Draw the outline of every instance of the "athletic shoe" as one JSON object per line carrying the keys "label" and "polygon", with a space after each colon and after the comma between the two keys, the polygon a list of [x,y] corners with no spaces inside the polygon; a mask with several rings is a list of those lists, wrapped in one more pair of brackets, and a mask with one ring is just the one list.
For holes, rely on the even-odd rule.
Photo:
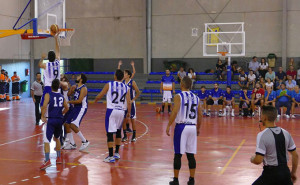
{"label": "athletic shoe", "polygon": [[128,133],[132,133],[133,131],[129,128],[127,128],[126,131]]}
{"label": "athletic shoe", "polygon": [[223,115],[222,112],[219,112],[218,115],[220,117],[224,116]]}
{"label": "athletic shoe", "polygon": [[136,137],[133,137],[131,140],[131,142],[136,142],[137,138],[136,140]]}
{"label": "athletic shoe", "polygon": [[127,136],[125,136],[122,138],[122,142],[126,142],[128,140]]}
{"label": "athletic shoe", "polygon": [[226,117],[226,113],[224,113],[223,112],[222,117]]}
{"label": "athletic shoe", "polygon": [[66,146],[70,145],[70,140],[66,138],[61,148],[62,149],[64,149]]}
{"label": "athletic shoe", "polygon": [[288,115],[286,115],[286,118],[289,119],[291,117]]}
{"label": "athletic shoe", "polygon": [[232,111],[231,116],[231,117],[235,117],[235,115]]}
{"label": "athletic shoe", "polygon": [[291,115],[291,118],[294,118],[292,119],[296,118],[295,115]]}
{"label": "athletic shoe", "polygon": [[195,183],[195,182],[194,178],[191,178],[190,176],[188,183],[187,181],[187,185],[194,185]]}
{"label": "athletic shoe", "polygon": [[239,114],[239,117],[243,116],[242,115],[241,111]]}
{"label": "athletic shoe", "polygon": [[82,144],[79,150],[79,151],[83,151],[83,150],[87,149],[90,143],[87,139],[86,142],[82,142]]}
{"label": "athletic shoe", "polygon": [[252,117],[256,116],[255,115],[254,111],[252,114]]}
{"label": "athletic shoe", "polygon": [[51,164],[50,158],[49,160],[44,162],[40,168],[40,170],[44,170],[52,165]]}
{"label": "athletic shoe", "polygon": [[211,113],[209,112],[205,115],[208,117],[212,116],[211,115]]}
{"label": "athletic shoe", "polygon": [[282,116],[278,114],[277,117],[278,119]]}
{"label": "athletic shoe", "polygon": [[65,146],[65,144],[62,149],[67,150],[74,150],[78,147],[77,146],[76,144],[72,144],[70,143]]}
{"label": "athletic shoe", "polygon": [[63,161],[62,157],[57,157],[56,162],[56,164],[62,164],[63,162]]}
{"label": "athletic shoe", "polygon": [[106,157],[103,161],[103,162],[110,163],[114,163],[115,162],[115,158],[113,157],[107,156],[109,157]]}
{"label": "athletic shoe", "polygon": [[169,185],[179,185],[179,181],[177,179],[176,181],[174,180],[172,181],[171,182],[170,180]]}
{"label": "athletic shoe", "polygon": [[115,153],[113,157],[115,158],[113,159],[119,160],[120,158],[120,157],[119,153]]}
{"label": "athletic shoe", "polygon": [[205,112],[202,114],[205,116],[208,114]]}

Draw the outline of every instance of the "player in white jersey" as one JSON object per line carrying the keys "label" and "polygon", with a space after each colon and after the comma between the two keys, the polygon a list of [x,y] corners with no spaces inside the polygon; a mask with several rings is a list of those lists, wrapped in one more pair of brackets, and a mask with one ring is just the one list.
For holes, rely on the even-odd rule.
{"label": "player in white jersey", "polygon": [[131,75],[132,75],[131,71],[127,70],[124,70],[124,78],[123,83],[126,84],[129,88],[131,103],[131,112],[130,119],[126,119],[126,116],[123,123],[123,131],[124,137],[122,138],[122,142],[128,141],[127,140],[127,136],[126,132],[128,132],[129,126],[129,120],[131,121],[132,125],[133,132],[131,140],[133,142],[137,141],[136,140],[136,125],[135,121],[136,117],[136,106],[135,102],[138,97],[140,96],[140,92],[138,87],[135,81],[131,79]]}
{"label": "player in white jersey", "polygon": [[39,68],[44,69],[44,71],[43,80],[45,85],[42,98],[41,101],[41,106],[43,105],[45,93],[46,94],[51,92],[51,84],[54,79],[59,79],[60,77],[60,48],[58,43],[58,39],[59,33],[58,33],[54,36],[55,40],[55,52],[51,50],[51,51],[48,52],[48,58],[49,62],[45,63],[43,63],[44,59],[46,58],[46,54],[43,53],[41,59],[38,64]]}
{"label": "player in white jersey", "polygon": [[194,177],[195,173],[196,165],[196,161],[194,156],[197,150],[197,136],[199,136],[202,116],[202,112],[200,103],[200,99],[194,94],[190,92],[192,80],[187,76],[182,79],[180,84],[182,92],[176,95],[174,99],[174,107],[169,120],[169,123],[166,130],[167,135],[170,136],[170,127],[173,123],[175,119],[176,124],[174,134],[174,148],[175,152],[174,161],[174,179],[168,184],[173,185],[179,185],[178,177],[181,166],[181,160],[182,154],[186,153],[189,163],[190,177],[187,185],[194,185],[195,183]]}
{"label": "player in white jersey", "polygon": [[[128,110],[126,117],[129,118],[131,114],[131,103],[130,94],[128,86],[121,82],[124,77],[124,72],[118,69],[115,73],[114,78],[115,81],[107,83],[104,87],[102,91],[96,97],[94,103],[98,102],[105,94],[106,96],[107,104],[107,108],[105,120],[105,126],[107,134],[107,143],[109,152],[109,156],[104,159],[104,162],[114,163],[116,159],[120,159],[119,150],[121,143],[121,131],[122,125],[124,118],[125,110],[129,109]],[[114,141],[113,134],[116,133],[116,144],[115,155],[113,151]]]}

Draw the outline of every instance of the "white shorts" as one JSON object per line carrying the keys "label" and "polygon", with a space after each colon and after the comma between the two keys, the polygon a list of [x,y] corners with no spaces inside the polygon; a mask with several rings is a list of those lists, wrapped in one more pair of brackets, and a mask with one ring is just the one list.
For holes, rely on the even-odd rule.
{"label": "white shorts", "polygon": [[197,150],[197,132],[196,125],[177,124],[176,123],[174,134],[174,146],[175,154],[183,154],[187,153],[196,154]]}
{"label": "white shorts", "polygon": [[226,100],[225,103],[226,106],[232,105],[232,100]]}
{"label": "white shorts", "polygon": [[105,124],[106,132],[110,133],[114,133],[118,131],[117,130],[122,128],[122,125],[124,118],[125,111],[123,110],[107,109],[106,114],[105,120]]}
{"label": "white shorts", "polygon": [[162,102],[164,103],[169,102],[167,103],[171,103],[172,97],[172,91],[163,91],[163,101]]}

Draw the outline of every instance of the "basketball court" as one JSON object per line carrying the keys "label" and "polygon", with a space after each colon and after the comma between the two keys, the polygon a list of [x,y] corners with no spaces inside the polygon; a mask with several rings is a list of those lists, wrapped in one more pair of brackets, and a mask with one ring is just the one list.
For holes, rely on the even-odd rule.
{"label": "basketball court", "polygon": [[[174,149],[173,145],[174,123],[171,129],[171,136],[167,136],[166,131],[170,116],[167,112],[161,114],[161,78],[167,68],[175,78],[180,67],[195,68],[197,76],[194,83],[193,91],[196,95],[204,85],[211,90],[216,82],[223,90],[230,85],[236,99],[235,104],[235,116],[218,117],[217,110],[212,109],[212,117],[202,117],[201,134],[197,138],[197,145],[195,181],[197,185],[241,185],[252,184],[262,173],[263,165],[255,165],[250,162],[250,158],[255,155],[257,134],[264,129],[260,120],[261,111],[259,107],[254,117],[238,116],[239,93],[241,89],[238,85],[237,73],[232,73],[232,61],[238,61],[241,68],[246,68],[253,56],[265,57],[269,54],[274,54],[276,58],[267,58],[270,62],[274,61],[274,69],[280,67],[287,69],[287,58],[294,58],[300,61],[299,52],[295,47],[293,38],[288,37],[298,25],[294,19],[288,20],[286,16],[289,11],[300,16],[300,11],[292,8],[300,3],[296,0],[286,1],[269,6],[274,1],[262,2],[252,2],[248,9],[244,9],[244,3],[227,1],[182,0],[172,1],[166,0],[165,5],[156,0],[109,1],[78,1],[76,5],[70,0],[12,0],[16,2],[4,6],[0,20],[6,21],[0,28],[0,43],[3,47],[3,51],[0,55],[0,69],[5,69],[11,74],[17,70],[26,86],[21,85],[21,101],[5,101],[0,103],[0,185],[22,184],[90,185],[158,185],[168,184],[174,177],[173,167]],[[46,71],[39,68],[39,61],[42,54],[55,49],[54,40],[56,32],[61,53],[59,70],[71,81],[72,75],[85,74],[88,79],[86,83],[88,91],[88,109],[79,128],[90,143],[89,148],[81,152],[76,150],[62,150],[61,155],[63,160],[63,164],[56,164],[55,141],[50,142],[50,158],[52,166],[40,171],[40,166],[45,161],[43,132],[46,128],[45,122],[35,126],[35,107],[30,94],[30,87],[39,71],[43,77]],[[105,127],[106,113],[106,97],[94,104],[95,96],[104,88],[106,83],[113,81],[113,75],[118,66],[123,70],[127,68],[134,71],[134,78],[142,95],[137,99],[136,142],[131,142],[132,133],[128,133],[129,140],[121,144],[120,151],[121,159],[113,163],[106,163],[102,160],[108,155],[107,138]],[[296,108],[296,119],[287,119],[283,117],[277,120],[276,125],[285,129],[292,135],[296,145],[300,145],[299,108]],[[187,184],[190,175],[188,158],[183,154],[179,180],[179,184]],[[224,68],[224,80],[215,79],[216,60],[226,61]],[[272,35],[269,30],[281,30],[278,23],[282,24],[282,31]],[[176,80],[175,85],[176,94],[180,92],[180,84]],[[78,146],[82,143],[75,133],[74,139]],[[279,23],[273,20],[276,16],[282,19]],[[267,44],[256,48],[260,41]],[[278,43],[273,41],[279,37],[283,40]],[[15,9],[10,15],[4,11]],[[267,30],[255,30],[260,26]],[[42,63],[49,63],[47,57]],[[251,13],[257,12],[257,18]],[[296,176],[300,177],[299,169]],[[291,161],[287,164],[291,168]],[[300,184],[299,180],[294,184]]]}

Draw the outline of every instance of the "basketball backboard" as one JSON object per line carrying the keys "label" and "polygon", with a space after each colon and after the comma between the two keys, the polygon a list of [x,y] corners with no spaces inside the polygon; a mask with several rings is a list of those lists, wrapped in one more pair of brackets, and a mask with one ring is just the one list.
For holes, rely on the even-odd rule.
{"label": "basketball backboard", "polygon": [[242,22],[236,22],[234,23],[206,23],[205,26],[205,30],[203,34],[203,56],[220,56],[220,53],[222,53],[226,52],[226,56],[230,57],[231,56],[245,56],[245,38],[244,23]]}
{"label": "basketball backboard", "polygon": [[33,28],[34,30],[36,29],[37,30],[37,34],[41,35],[46,34],[44,35],[49,35],[50,33],[50,27],[53,23],[58,25],[60,29],[62,29],[66,28],[65,7],[65,0],[35,0],[35,6],[34,4],[35,10],[35,17],[37,21]]}

